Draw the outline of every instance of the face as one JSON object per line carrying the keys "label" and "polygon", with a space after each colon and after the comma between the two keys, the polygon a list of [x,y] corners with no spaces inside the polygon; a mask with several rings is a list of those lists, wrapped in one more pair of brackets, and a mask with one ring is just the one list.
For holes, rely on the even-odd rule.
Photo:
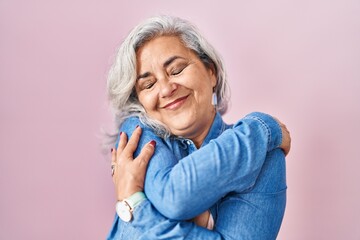
{"label": "face", "polygon": [[137,80],[135,88],[140,102],[143,106],[149,116],[164,123],[170,130],[172,134],[192,139],[197,146],[201,144],[209,130],[215,115],[215,110],[211,102],[213,90],[216,84],[216,76],[212,68],[207,68],[193,51],[184,46],[177,36],[162,36],[151,40],[138,49],[137,54]]}

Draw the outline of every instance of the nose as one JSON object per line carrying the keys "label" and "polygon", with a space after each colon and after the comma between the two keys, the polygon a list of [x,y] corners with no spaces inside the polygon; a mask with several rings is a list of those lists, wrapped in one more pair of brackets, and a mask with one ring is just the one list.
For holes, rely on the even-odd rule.
{"label": "nose", "polygon": [[163,78],[163,79],[159,81],[160,85],[160,97],[164,98],[167,97],[172,96],[174,92],[175,92],[177,88],[177,84],[172,82],[165,78]]}

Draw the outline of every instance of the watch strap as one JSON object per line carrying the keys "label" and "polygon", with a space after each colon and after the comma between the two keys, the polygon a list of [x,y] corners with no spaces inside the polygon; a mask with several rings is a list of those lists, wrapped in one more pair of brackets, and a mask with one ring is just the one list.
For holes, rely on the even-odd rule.
{"label": "watch strap", "polygon": [[144,193],[145,192],[137,192],[135,193],[129,197],[123,200],[124,201],[129,205],[131,209],[133,209],[138,205],[144,200],[146,199],[146,197]]}

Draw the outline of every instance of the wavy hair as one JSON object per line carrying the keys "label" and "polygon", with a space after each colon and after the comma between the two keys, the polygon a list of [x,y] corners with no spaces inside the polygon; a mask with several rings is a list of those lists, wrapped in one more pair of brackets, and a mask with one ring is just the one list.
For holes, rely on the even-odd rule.
{"label": "wavy hair", "polygon": [[227,81],[226,74],[222,60],[215,50],[201,34],[197,28],[188,21],[177,17],[163,15],[150,18],[141,23],[132,30],[123,42],[117,52],[114,62],[109,71],[107,81],[107,94],[112,107],[117,126],[121,125],[125,119],[131,116],[138,116],[141,122],[153,128],[156,133],[162,137],[166,137],[170,136],[170,132],[166,126],[160,122],[149,117],[138,99],[135,91],[136,77],[136,51],[147,42],[157,37],[164,36],[176,36],[182,41],[185,46],[194,51],[207,68],[214,67],[217,75],[217,83],[214,89],[218,99],[217,111],[222,115],[227,111],[229,98],[229,91]]}

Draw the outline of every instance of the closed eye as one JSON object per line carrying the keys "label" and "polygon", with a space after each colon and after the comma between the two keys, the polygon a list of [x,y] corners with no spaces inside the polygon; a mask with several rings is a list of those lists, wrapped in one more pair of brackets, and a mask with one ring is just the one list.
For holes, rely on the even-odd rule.
{"label": "closed eye", "polygon": [[171,71],[171,75],[174,76],[178,75],[183,72],[183,70],[188,66],[186,65],[182,65],[178,67],[177,67],[173,70]]}
{"label": "closed eye", "polygon": [[155,85],[156,81],[157,80],[151,77],[149,77],[145,79],[144,78],[140,79],[137,83],[140,90],[150,89]]}
{"label": "closed eye", "polygon": [[145,83],[143,86],[144,89],[149,89],[153,87],[155,83],[156,82],[147,82],[149,83]]}

